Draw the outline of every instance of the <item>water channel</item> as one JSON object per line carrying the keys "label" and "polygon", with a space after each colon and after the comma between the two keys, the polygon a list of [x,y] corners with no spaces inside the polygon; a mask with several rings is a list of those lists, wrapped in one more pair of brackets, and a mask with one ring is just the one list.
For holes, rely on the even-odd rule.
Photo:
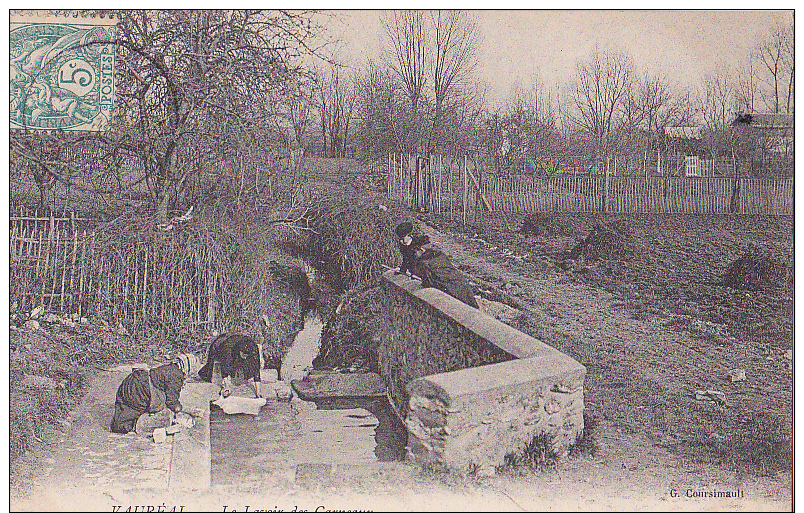
{"label": "water channel", "polygon": [[[335,397],[313,401],[304,401],[295,395],[289,403],[270,399],[257,415],[240,414],[228,415],[216,405],[211,404],[210,425],[212,484],[259,480],[278,471],[303,465],[367,465],[378,462],[398,461],[404,459],[407,432],[385,397]],[[288,383],[295,379],[302,379],[318,353],[323,324],[316,315],[309,315],[281,365],[280,378]]]}

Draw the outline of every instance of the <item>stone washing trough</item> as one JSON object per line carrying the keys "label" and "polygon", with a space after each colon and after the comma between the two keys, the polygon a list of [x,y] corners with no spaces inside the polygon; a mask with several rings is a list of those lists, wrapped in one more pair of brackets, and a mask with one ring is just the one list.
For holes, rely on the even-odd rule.
{"label": "stone washing trough", "polygon": [[423,288],[420,281],[390,270],[382,275],[384,315],[378,337],[380,373],[386,381],[392,404],[405,420],[408,432],[408,459],[421,464],[439,462],[460,472],[478,471],[489,474],[504,463],[506,455],[520,452],[539,436],[545,441],[545,450],[559,457],[566,455],[569,448],[583,434],[583,386],[586,370],[583,365],[552,347],[434,288]]}

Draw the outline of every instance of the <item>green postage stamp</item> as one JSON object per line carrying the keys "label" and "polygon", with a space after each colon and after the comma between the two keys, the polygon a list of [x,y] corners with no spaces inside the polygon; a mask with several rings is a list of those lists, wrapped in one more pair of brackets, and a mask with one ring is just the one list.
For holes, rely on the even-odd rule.
{"label": "green postage stamp", "polygon": [[107,128],[112,115],[114,100],[115,47],[112,43],[116,38],[116,19],[107,17],[54,16],[45,11],[11,11],[10,19],[10,129],[35,130],[103,131]]}

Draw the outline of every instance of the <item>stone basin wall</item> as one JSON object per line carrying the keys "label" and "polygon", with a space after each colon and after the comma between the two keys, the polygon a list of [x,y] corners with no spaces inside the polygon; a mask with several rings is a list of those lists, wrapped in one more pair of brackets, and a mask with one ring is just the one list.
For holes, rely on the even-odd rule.
{"label": "stone basin wall", "polygon": [[537,436],[545,435],[550,450],[558,456],[563,456],[583,431],[583,385],[586,369],[581,364],[553,348],[433,288],[422,288],[420,281],[389,271],[383,274],[383,327],[378,333],[380,372],[386,382],[391,403],[404,419],[408,430],[408,458],[416,463],[439,462],[461,472],[492,468],[502,464],[506,454],[519,452]]}

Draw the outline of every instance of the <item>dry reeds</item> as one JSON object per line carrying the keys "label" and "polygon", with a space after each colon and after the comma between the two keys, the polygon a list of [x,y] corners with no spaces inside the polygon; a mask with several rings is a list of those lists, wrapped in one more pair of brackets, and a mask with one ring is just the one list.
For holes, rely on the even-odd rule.
{"label": "dry reeds", "polygon": [[105,319],[115,327],[120,323],[131,334],[158,333],[171,336],[187,333],[218,331],[255,331],[255,321],[265,314],[272,317],[276,340],[285,337],[298,317],[298,298],[287,296],[263,263],[282,254],[270,240],[256,241],[236,222],[198,217],[192,222],[164,231],[158,230],[156,217],[127,212],[109,222],[98,224],[91,232],[72,230],[55,220],[34,226],[20,225],[17,234],[12,233],[11,297],[24,312],[42,304],[47,310]]}
{"label": "dry reeds", "polygon": [[348,293],[344,299],[343,306],[339,315],[330,319],[325,328],[322,338],[320,353],[313,363],[316,368],[338,368],[378,372],[378,344],[374,336],[379,331],[382,315],[381,286],[373,287]]}
{"label": "dry reeds", "polygon": [[363,192],[358,194],[345,191],[316,198],[316,205],[312,210],[312,231],[305,250],[308,257],[323,264],[331,273],[334,287],[347,290],[376,280],[385,265],[391,266],[400,259],[392,228],[406,218],[405,212],[397,205],[389,205],[382,195]]}
{"label": "dry reeds", "polygon": [[88,277],[92,294],[87,299],[86,309],[100,317],[124,322],[129,331],[156,330],[170,333],[191,332],[216,325],[216,317],[227,314],[228,298],[236,293],[230,285],[237,282],[243,263],[237,252],[237,240],[225,231],[198,223],[189,224],[164,232],[158,229],[156,218],[129,214],[98,226],[94,233]]}

